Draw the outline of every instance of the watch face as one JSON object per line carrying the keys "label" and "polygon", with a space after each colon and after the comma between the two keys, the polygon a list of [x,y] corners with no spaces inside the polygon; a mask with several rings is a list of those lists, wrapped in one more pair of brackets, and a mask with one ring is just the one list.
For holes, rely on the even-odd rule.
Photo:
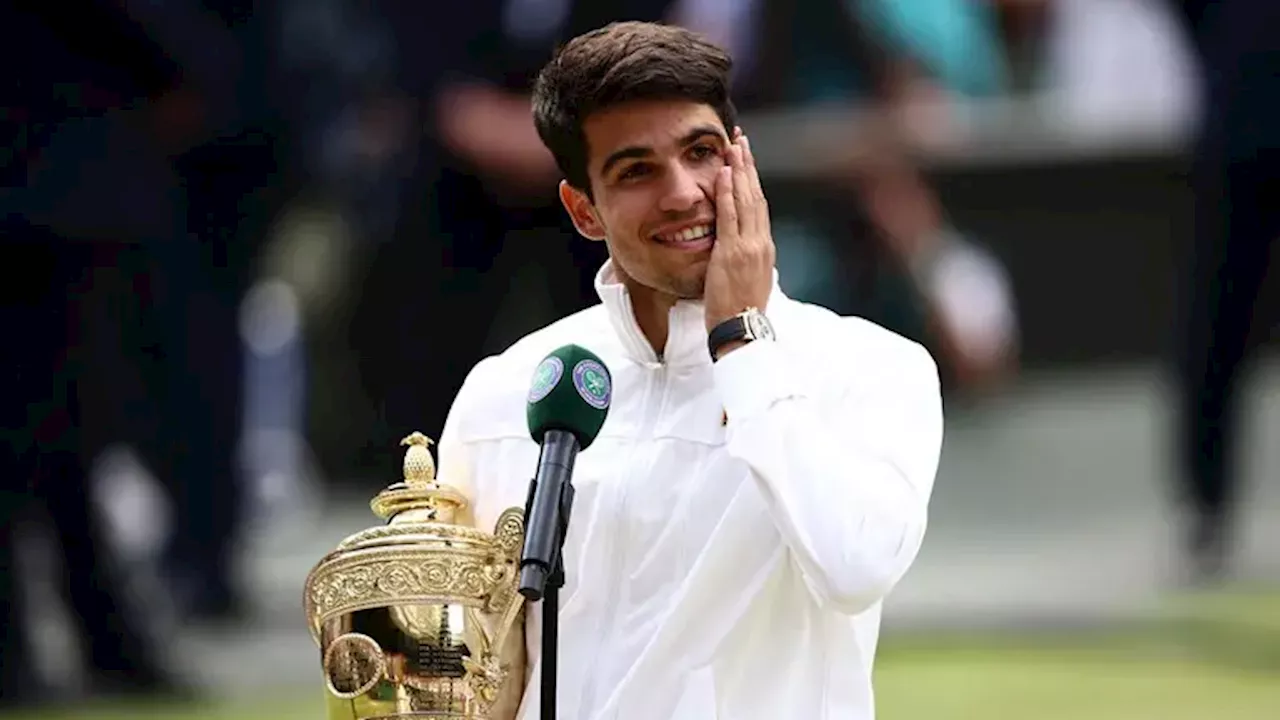
{"label": "watch face", "polygon": [[770,322],[763,314],[757,313],[751,313],[747,318],[748,326],[752,335],[758,339],[771,341],[775,339],[774,331]]}

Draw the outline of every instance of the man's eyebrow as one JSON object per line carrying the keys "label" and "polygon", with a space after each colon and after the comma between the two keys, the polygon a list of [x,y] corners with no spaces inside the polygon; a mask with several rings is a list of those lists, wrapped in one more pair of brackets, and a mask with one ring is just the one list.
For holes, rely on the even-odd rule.
{"label": "man's eyebrow", "polygon": [[702,125],[694,128],[681,139],[680,144],[684,146],[690,145],[707,136],[711,136],[719,140],[723,139],[723,133],[717,128],[711,125]]}
{"label": "man's eyebrow", "polygon": [[[601,175],[607,175],[612,168],[624,160],[648,157],[654,154],[652,148],[641,146],[630,146],[618,150],[610,154],[602,164]],[[721,140],[723,135],[718,129],[711,125],[704,125],[693,128],[680,139],[680,146],[687,146],[705,137],[710,136]]]}

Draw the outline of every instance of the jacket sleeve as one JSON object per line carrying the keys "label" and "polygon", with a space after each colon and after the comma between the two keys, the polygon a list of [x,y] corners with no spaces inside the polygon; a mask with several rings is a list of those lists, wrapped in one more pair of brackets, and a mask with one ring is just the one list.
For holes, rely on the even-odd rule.
{"label": "jacket sleeve", "polygon": [[[483,381],[477,378],[484,372],[492,360],[484,359],[471,369],[455,397],[448,412],[437,443],[437,478],[442,482],[450,485],[462,492],[467,498],[473,498],[476,491],[475,464],[472,446],[464,440],[481,410],[477,405],[479,387]],[[475,522],[469,506],[462,514],[460,519],[463,524],[474,526]]]}
{"label": "jacket sleeve", "polygon": [[913,344],[894,345],[883,361],[855,364],[875,377],[830,377],[831,393],[819,398],[811,389],[825,384],[810,378],[802,383],[798,372],[786,368],[786,354],[776,343],[755,342],[723,356],[715,365],[715,380],[728,414],[727,452],[750,466],[783,539],[818,603],[852,615],[864,611],[886,596],[915,560],[925,533],[928,505],[940,457],[943,432],[942,404],[936,364],[925,349]]}

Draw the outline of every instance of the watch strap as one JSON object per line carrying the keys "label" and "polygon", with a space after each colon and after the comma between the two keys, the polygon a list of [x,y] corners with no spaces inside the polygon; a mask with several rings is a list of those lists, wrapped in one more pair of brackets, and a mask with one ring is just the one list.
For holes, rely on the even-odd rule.
{"label": "watch strap", "polygon": [[715,359],[718,351],[721,347],[736,341],[748,339],[750,335],[745,315],[738,315],[721,322],[711,329],[708,335],[708,349],[713,360]]}

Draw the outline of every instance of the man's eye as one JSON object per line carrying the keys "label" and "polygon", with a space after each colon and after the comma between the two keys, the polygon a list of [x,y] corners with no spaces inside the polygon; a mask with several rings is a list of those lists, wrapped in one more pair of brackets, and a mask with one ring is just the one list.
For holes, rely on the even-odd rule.
{"label": "man's eye", "polygon": [[640,164],[634,164],[623,170],[617,177],[621,180],[626,180],[641,177],[647,173],[647,166]]}
{"label": "man's eye", "polygon": [[696,160],[705,160],[718,155],[717,151],[714,147],[707,145],[699,145],[694,147],[690,151],[691,157]]}

